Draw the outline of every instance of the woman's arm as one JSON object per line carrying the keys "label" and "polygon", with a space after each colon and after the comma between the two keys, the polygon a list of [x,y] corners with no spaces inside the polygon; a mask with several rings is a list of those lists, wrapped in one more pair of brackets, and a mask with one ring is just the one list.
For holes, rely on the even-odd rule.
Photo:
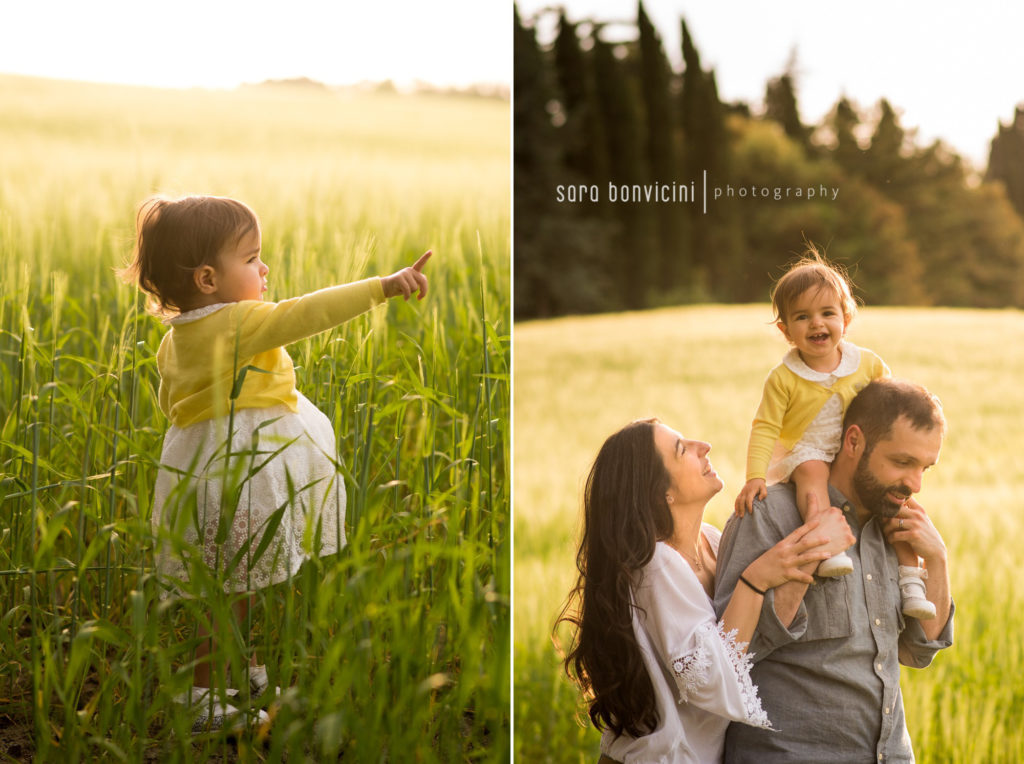
{"label": "woman's arm", "polygon": [[[829,557],[831,552],[825,550],[831,539],[819,531],[819,525],[827,513],[820,512],[815,505],[809,513],[808,521],[780,541],[747,566],[741,574],[727,606],[722,614],[722,620],[726,631],[737,630],[737,642],[749,643],[759,622],[764,597],[769,590],[792,581],[794,586],[803,587],[800,595],[813,580],[810,570],[820,561]],[[791,622],[799,605],[797,599],[793,612],[788,619],[779,616],[783,623]],[[776,592],[776,610],[778,610],[778,592]]]}
{"label": "woman's arm", "polygon": [[760,726],[770,726],[749,676],[750,661],[736,641],[736,636],[726,631],[709,606],[706,593],[696,575],[681,555],[669,546],[659,543],[634,592],[634,616],[638,643],[656,657],[659,667],[654,671],[674,681],[676,701],[688,703],[724,718]]}
{"label": "woman's arm", "polygon": [[[772,600],[772,606],[779,622],[788,628],[796,617],[810,582],[790,579],[774,589]],[[833,507],[821,514],[818,532],[830,538],[824,549],[830,556],[849,547],[856,541],[841,511]],[[817,512],[817,498],[812,494],[808,494],[808,504],[809,512]],[[804,572],[812,575],[816,568],[816,562],[802,567]]]}

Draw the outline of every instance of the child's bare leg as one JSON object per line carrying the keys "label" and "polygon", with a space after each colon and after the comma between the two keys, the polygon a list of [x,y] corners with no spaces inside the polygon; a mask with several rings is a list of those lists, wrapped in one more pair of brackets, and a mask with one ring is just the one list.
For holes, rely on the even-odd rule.
{"label": "child's bare leg", "polygon": [[209,688],[211,684],[211,673],[209,657],[214,647],[212,637],[202,623],[197,629],[201,639],[195,650],[195,661],[193,671],[193,685],[197,687]]}
{"label": "child's bare leg", "polygon": [[[198,629],[201,639],[196,649],[196,659],[193,670],[193,687],[191,691],[191,700],[179,699],[178,702],[186,703],[195,708],[197,715],[193,722],[192,731],[197,732],[212,728],[216,729],[225,724],[233,724],[239,727],[247,723],[269,723],[269,715],[263,710],[250,710],[243,720],[243,712],[233,705],[233,696],[238,695],[232,690],[228,690],[227,697],[220,697],[214,686],[210,657],[215,651],[217,646],[214,637],[201,623]],[[240,633],[245,634],[244,623],[252,603],[252,597],[248,597],[232,604],[232,619],[240,627]],[[214,631],[220,631],[223,625],[214,623]],[[254,655],[250,662],[250,666],[255,665]]]}
{"label": "child's bare leg", "polygon": [[[202,639],[197,647],[195,656],[196,660],[193,671],[193,684],[197,687],[210,688],[212,684],[211,664],[208,656],[216,650],[216,641],[201,622],[198,627],[199,634]],[[236,602],[232,604],[232,611],[241,633],[246,634],[244,626],[252,600],[251,596]],[[256,666],[255,653],[250,660],[250,666]]]}
{"label": "child's bare leg", "polygon": [[[802,519],[806,521],[809,501],[808,497],[813,494],[816,498],[818,507],[825,508],[832,506],[828,493],[828,482],[830,467],[828,463],[818,460],[810,460],[802,463],[795,468],[791,476],[791,480],[795,486],[797,506]],[[816,571],[819,576],[839,576],[851,573],[853,569],[852,561],[845,552],[839,552],[821,563]]]}
{"label": "child's bare leg", "polygon": [[795,468],[790,479],[795,484],[796,502],[802,519],[806,522],[808,510],[808,495],[813,494],[817,499],[817,506],[822,509],[830,507],[831,503],[828,493],[829,465],[824,462],[815,460],[802,463]]}
{"label": "child's bare leg", "polygon": [[913,549],[910,544],[904,541],[898,541],[891,544],[897,555],[899,566],[918,567],[920,563],[920,559]]}

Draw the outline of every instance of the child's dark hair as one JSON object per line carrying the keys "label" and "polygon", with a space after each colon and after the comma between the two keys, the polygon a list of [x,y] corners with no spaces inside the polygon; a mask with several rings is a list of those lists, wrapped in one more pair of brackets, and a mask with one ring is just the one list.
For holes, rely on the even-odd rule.
{"label": "child's dark hair", "polygon": [[855,316],[857,308],[856,301],[852,293],[852,285],[846,269],[842,265],[828,261],[813,245],[809,244],[803,256],[791,266],[775,285],[771,294],[772,307],[775,313],[775,321],[785,322],[788,314],[797,298],[809,290],[833,289],[836,293],[844,314],[850,318]]}
{"label": "child's dark hair", "polygon": [[137,238],[133,261],[120,273],[125,279],[134,281],[150,296],[149,308],[158,313],[175,313],[188,309],[197,292],[193,277],[194,271],[204,265],[216,265],[216,258],[225,248],[259,227],[258,218],[248,206],[234,199],[212,196],[187,196],[179,198],[156,196],[143,201],[136,218]]}

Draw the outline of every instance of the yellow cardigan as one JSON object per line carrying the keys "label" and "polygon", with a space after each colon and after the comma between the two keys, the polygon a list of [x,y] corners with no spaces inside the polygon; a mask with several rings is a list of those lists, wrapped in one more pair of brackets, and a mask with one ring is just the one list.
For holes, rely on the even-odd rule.
{"label": "yellow cardigan", "polygon": [[859,352],[859,362],[856,369],[838,378],[832,386],[828,387],[800,376],[783,362],[771,371],[765,383],[762,398],[753,422],[748,448],[746,480],[765,477],[777,441],[788,452],[794,447],[826,402],[835,394],[840,395],[844,412],[857,393],[873,379],[890,376],[891,372],[882,359],[871,351],[843,342],[844,353]]}
{"label": "yellow cardigan", "polygon": [[160,376],[159,405],[174,425],[184,427],[228,413],[232,386],[240,371],[249,365],[263,371],[248,370],[235,403],[236,409],[266,407],[282,404],[297,412],[294,366],[283,346],[327,330],[361,314],[385,300],[380,278],[372,278],[321,290],[277,303],[248,300],[211,307],[211,311],[194,319],[187,314],[171,320],[172,328],[163,338],[156,356]]}

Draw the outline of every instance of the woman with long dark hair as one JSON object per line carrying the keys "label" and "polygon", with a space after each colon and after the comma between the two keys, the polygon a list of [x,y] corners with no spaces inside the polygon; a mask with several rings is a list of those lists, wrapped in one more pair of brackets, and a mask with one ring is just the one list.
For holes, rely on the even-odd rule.
{"label": "woman with long dark hair", "polygon": [[725,730],[731,720],[770,728],[751,678],[746,648],[758,620],[766,590],[788,581],[813,582],[806,569],[854,541],[838,509],[815,510],[808,522],[748,566],[720,622],[716,619],[712,604],[719,531],[703,521],[704,506],[724,486],[707,457],[711,445],[686,438],[657,420],[635,421],[606,440],[593,465],[585,487],[583,533],[577,557],[579,578],[559,619],[576,627],[564,667],[588,698],[590,719],[602,731],[602,761],[626,762],[720,762]]}

